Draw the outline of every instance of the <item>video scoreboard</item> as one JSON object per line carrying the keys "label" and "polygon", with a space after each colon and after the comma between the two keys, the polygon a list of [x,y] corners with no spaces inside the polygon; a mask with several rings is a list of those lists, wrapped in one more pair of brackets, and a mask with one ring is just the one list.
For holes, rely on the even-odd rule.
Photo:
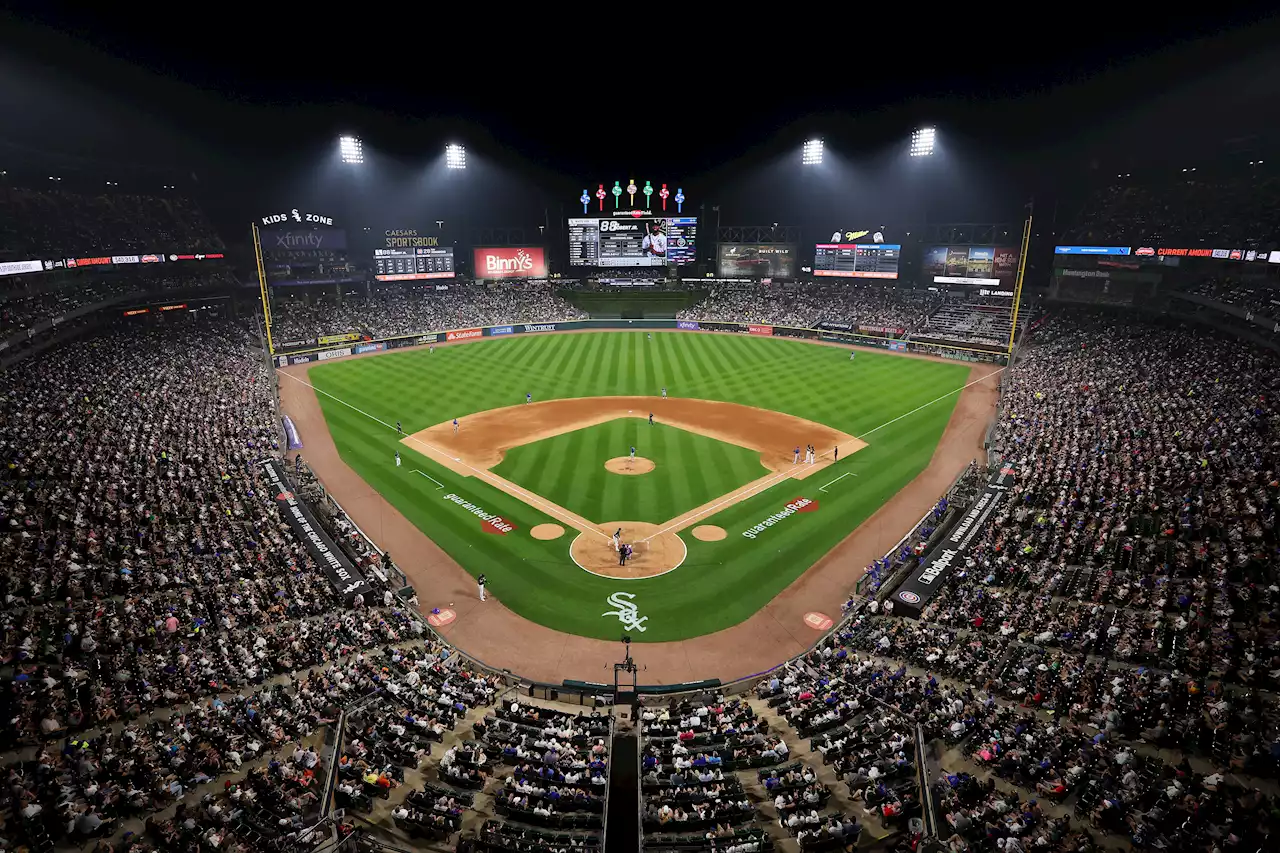
{"label": "video scoreboard", "polygon": [[649,267],[690,264],[696,259],[697,217],[636,217],[621,218],[569,218],[570,265],[593,267]]}
{"label": "video scoreboard", "polygon": [[868,244],[817,244],[813,272],[814,276],[897,279],[901,249],[901,244],[872,243]]}
{"label": "video scoreboard", "polygon": [[381,281],[391,281],[451,278],[455,277],[453,251],[452,247],[409,247],[405,248],[378,248],[374,250],[375,279]]}

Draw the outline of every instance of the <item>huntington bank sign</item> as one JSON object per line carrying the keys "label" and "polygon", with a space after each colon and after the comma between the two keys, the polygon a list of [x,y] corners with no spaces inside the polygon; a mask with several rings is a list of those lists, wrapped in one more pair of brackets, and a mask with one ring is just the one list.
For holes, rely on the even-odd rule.
{"label": "huntington bank sign", "polygon": [[819,507],[819,502],[803,497],[798,497],[785,505],[783,509],[770,515],[758,523],[744,530],[742,534],[746,538],[754,540],[768,529],[788,519],[797,513],[816,511]]}

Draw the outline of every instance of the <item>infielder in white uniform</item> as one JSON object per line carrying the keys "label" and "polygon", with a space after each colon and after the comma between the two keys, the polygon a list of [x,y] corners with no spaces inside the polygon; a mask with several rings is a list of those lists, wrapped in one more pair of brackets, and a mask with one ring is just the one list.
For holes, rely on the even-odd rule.
{"label": "infielder in white uniform", "polygon": [[622,531],[623,530],[619,527],[615,532],[612,537],[613,545],[616,553],[620,547],[620,542]]}

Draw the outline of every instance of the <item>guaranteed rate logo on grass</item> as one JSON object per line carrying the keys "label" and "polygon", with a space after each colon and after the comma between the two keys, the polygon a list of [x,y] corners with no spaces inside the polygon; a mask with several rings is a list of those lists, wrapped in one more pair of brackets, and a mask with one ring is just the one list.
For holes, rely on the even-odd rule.
{"label": "guaranteed rate logo on grass", "polygon": [[482,529],[486,532],[499,535],[505,535],[518,529],[516,525],[498,515],[490,513],[482,508],[453,493],[443,496],[444,500],[454,503],[474,515],[480,520]]}
{"label": "guaranteed rate logo on grass", "polygon": [[819,507],[819,502],[805,497],[798,497],[786,504],[782,510],[769,516],[755,525],[744,530],[742,535],[749,539],[755,539],[767,529],[789,518],[794,514],[799,513],[816,511]]}

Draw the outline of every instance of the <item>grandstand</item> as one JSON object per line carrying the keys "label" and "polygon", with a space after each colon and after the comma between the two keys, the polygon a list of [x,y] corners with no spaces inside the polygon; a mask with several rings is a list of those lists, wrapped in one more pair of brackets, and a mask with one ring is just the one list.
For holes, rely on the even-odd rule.
{"label": "grandstand", "polygon": [[[661,279],[650,270],[618,289],[598,278],[387,280],[345,253],[293,252],[264,277],[236,260],[197,200],[158,193],[85,193],[0,184],[0,592],[3,596],[0,850],[153,853],[420,850],[503,853],[814,853],[862,851],[1273,851],[1280,822],[1280,255],[1271,263],[1280,181],[1257,174],[1115,184],[1089,193],[1055,240],[1135,252],[1054,259],[1015,301],[1004,285],[943,279]],[[881,430],[972,387],[990,390],[990,405],[947,409],[934,432],[967,422],[978,435],[936,489],[925,470],[906,478],[929,489],[903,522],[876,506],[854,524],[874,546],[823,555],[822,606],[786,623],[780,603],[801,596],[792,584],[767,603],[768,630],[737,626],[728,657],[794,644],[743,679],[656,635],[646,576],[599,575],[581,561],[574,512],[549,503],[534,513],[492,483],[551,471],[572,502],[581,471],[550,450],[528,462],[500,441],[483,448],[499,461],[483,470],[430,444],[459,435],[459,422],[382,422],[365,399],[410,395],[382,365],[476,358],[466,392],[524,361],[544,336],[567,346],[543,372],[600,374],[618,397],[634,372],[659,420],[628,409],[608,462],[679,432],[661,420],[709,371],[699,358],[722,360],[731,382],[702,401],[738,420],[766,422],[750,393],[775,373],[814,402],[839,392],[872,414],[813,453],[883,441],[896,456],[935,450]],[[716,572],[709,543],[761,544],[772,573],[815,565],[772,543],[804,512],[841,516],[832,487],[891,492],[876,467],[842,455],[802,478],[787,441],[781,464],[757,452],[733,507],[690,501],[690,537],[668,571]],[[597,592],[609,636],[558,630],[502,603],[515,592],[479,580],[509,561],[539,590],[557,578]],[[413,539],[397,536],[393,507],[357,469],[378,464],[412,500],[455,508],[480,546],[425,513]],[[372,365],[368,387],[345,399],[299,365]],[[692,440],[684,464],[732,470],[745,446]],[[558,563],[512,557],[502,546],[559,538]],[[532,420],[542,401],[524,389],[497,409],[505,421]],[[303,384],[321,416],[303,432],[284,398]],[[1238,246],[1240,257],[1158,252],[1195,246]],[[675,352],[671,397],[658,369],[660,346]],[[521,667],[549,657],[558,677],[540,680]],[[374,422],[373,450],[341,438]],[[905,364],[944,373],[877,377]],[[654,515],[637,547],[668,533]],[[897,405],[912,382],[930,403]],[[478,650],[459,628],[491,633]],[[799,350],[826,358],[811,376]],[[725,350],[682,349],[701,339],[725,344]],[[760,498],[781,482],[787,503]],[[432,380],[425,396],[455,394]],[[465,569],[454,553],[479,552]]]}

